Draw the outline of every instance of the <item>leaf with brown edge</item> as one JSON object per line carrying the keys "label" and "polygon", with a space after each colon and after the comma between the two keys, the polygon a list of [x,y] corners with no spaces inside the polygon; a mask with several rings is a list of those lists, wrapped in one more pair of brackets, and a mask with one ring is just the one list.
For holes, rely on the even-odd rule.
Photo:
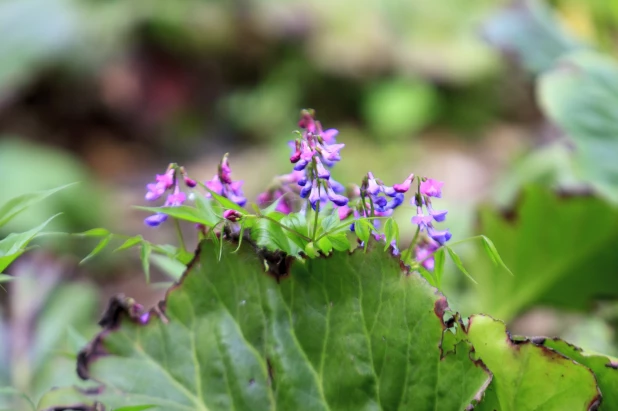
{"label": "leaf with brown edge", "polygon": [[400,260],[372,245],[366,252],[334,252],[330,255],[301,262],[284,258],[277,278],[264,272],[264,257],[245,241],[235,255],[236,244],[226,244],[220,261],[212,249],[213,243],[206,241],[180,282],[168,291],[166,300],[146,317],[132,301],[120,298],[110,306],[104,328],[80,356],[81,374],[103,384],[100,391],[88,396],[112,408],[152,403],[154,410],[179,411],[234,409],[239,410],[345,410],[416,409],[463,410],[479,400],[492,377],[481,362],[471,358],[471,347],[467,341],[459,341],[451,352],[441,358],[440,348],[448,306],[445,299],[419,275],[402,270]]}

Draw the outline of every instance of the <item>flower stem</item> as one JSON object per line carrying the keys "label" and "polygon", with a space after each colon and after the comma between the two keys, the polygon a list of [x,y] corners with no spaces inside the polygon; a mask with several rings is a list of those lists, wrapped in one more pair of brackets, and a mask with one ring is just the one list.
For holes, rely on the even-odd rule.
{"label": "flower stem", "polygon": [[[312,241],[315,241],[318,229],[318,220],[320,208],[320,201],[318,200],[317,204],[316,202],[315,216],[314,221],[314,225],[312,237]],[[318,192],[319,190],[319,185],[318,187]]]}
{"label": "flower stem", "polygon": [[178,220],[174,218],[174,224],[179,243],[183,251],[188,251],[186,247],[184,239],[180,225]]}
{"label": "flower stem", "polygon": [[417,226],[416,232],[408,248],[408,255],[410,259],[411,262],[413,257],[412,251],[420,232],[420,226]]}

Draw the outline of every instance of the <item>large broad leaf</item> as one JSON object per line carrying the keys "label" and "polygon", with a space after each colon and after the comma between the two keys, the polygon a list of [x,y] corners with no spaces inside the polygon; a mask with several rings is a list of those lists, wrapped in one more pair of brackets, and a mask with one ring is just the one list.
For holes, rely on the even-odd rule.
{"label": "large broad leaf", "polygon": [[566,53],[584,47],[573,36],[566,32],[548,5],[538,0],[524,0],[506,7],[487,21],[484,26],[484,35],[490,43],[508,55],[517,56],[525,69],[534,74],[538,74],[551,68],[557,59]]}
{"label": "large broad leaf", "polygon": [[618,406],[618,359],[599,354],[589,353],[560,339],[542,339],[537,342],[566,356],[591,369],[594,373],[603,397],[603,401],[599,410],[611,410]]}
{"label": "large broad leaf", "polygon": [[82,353],[78,366],[81,374],[104,384],[100,393],[87,395],[56,390],[41,400],[39,410],[65,401],[65,406],[100,401],[110,407],[137,405],[155,405],[156,410],[351,410],[463,410],[481,397],[491,378],[481,362],[471,360],[471,347],[463,340],[442,355],[441,345],[448,309],[445,299],[416,274],[403,271],[398,260],[378,248],[363,252],[334,252],[332,256],[305,261],[277,260],[272,254],[257,253],[245,242],[236,254],[231,253],[236,246],[225,245],[220,262],[211,242],[204,242],[199,254],[179,284],[169,291],[165,302],[151,312],[147,324],[137,305],[128,300],[114,300],[103,320],[104,329]]}
{"label": "large broad leaf", "polygon": [[592,183],[600,192],[611,198],[614,202],[618,202],[618,162],[615,157],[618,150],[618,73],[618,62],[612,58],[591,52],[577,52],[560,60],[556,68],[541,77],[539,84],[539,98],[545,113],[560,127],[575,144],[577,163],[581,177]]}
{"label": "large broad leaf", "polygon": [[[601,397],[594,375],[588,368],[553,350],[535,344],[528,339],[516,340],[507,335],[504,323],[482,315],[470,316],[467,337],[474,346],[477,353],[492,371],[494,375],[491,387],[486,398],[480,408],[481,411],[495,410],[506,411],[538,411],[587,410],[596,409]],[[618,404],[614,402],[614,407]]]}
{"label": "large broad leaf", "polygon": [[618,256],[611,244],[618,242],[618,211],[600,199],[590,196],[561,196],[536,187],[528,187],[522,194],[515,212],[505,215],[488,208],[481,212],[479,232],[492,239],[507,266],[511,269],[514,275],[510,276],[500,266],[492,266],[484,255],[469,266],[475,268],[471,273],[478,282],[478,306],[469,308],[473,311],[482,311],[508,322],[529,307],[539,304],[547,304],[570,310],[586,310],[595,298],[618,297]]}

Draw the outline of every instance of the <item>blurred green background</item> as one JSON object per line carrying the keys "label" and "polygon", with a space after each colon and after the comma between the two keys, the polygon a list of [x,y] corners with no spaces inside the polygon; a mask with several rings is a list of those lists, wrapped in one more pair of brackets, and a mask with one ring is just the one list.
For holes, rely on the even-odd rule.
{"label": "blurred green background", "polygon": [[[558,335],[597,351],[618,355],[615,330],[618,323],[618,209],[618,64],[618,1],[598,0],[507,1],[497,0],[367,0],[363,1],[223,0],[0,0],[0,203],[23,193],[80,181],[4,227],[0,236],[32,227],[56,212],[64,212],[49,228],[54,231],[78,232],[101,226],[126,235],[142,234],[154,242],[174,242],[168,227],[148,231],[131,205],[144,205],[144,185],[173,161],[185,165],[193,179],[210,179],[222,154],[229,151],[235,177],[244,180],[247,197],[254,200],[273,175],[289,171],[287,140],[291,139],[300,108],[314,107],[323,125],[340,129],[339,140],[346,144],[334,178],[344,182],[357,182],[370,170],[388,183],[400,182],[411,172],[446,181],[440,206],[449,210],[448,224],[457,239],[483,233],[493,240],[516,277],[492,266],[476,243],[456,246],[478,286],[448,265],[445,291],[454,310],[492,314],[507,321],[513,333]],[[74,355],[95,332],[97,317],[109,296],[122,292],[149,306],[162,297],[163,287],[145,283],[137,254],[105,253],[78,267],[77,263],[97,242],[56,237],[23,256],[8,272],[20,278],[0,292],[0,386],[12,386],[36,398],[51,387],[75,383]],[[178,275],[178,268],[154,259],[153,283],[169,281]],[[407,207],[398,216],[404,239],[411,239],[413,207]],[[0,396],[0,409],[10,401]]]}

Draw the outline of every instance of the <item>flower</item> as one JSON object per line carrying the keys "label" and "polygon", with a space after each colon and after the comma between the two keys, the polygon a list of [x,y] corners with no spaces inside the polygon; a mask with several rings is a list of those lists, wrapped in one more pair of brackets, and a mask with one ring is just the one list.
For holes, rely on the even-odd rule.
{"label": "flower", "polygon": [[420,263],[423,267],[429,271],[433,271],[435,265],[435,261],[433,255],[440,245],[430,240],[428,240],[418,244],[415,248],[415,257],[416,261]]}
{"label": "flower", "polygon": [[236,210],[230,209],[226,209],[223,214],[223,218],[228,220],[232,222],[236,222],[240,220],[242,218],[242,214]]}
{"label": "flower", "polygon": [[420,185],[420,193],[427,196],[432,197],[441,198],[441,189],[444,183],[433,179],[424,179]]}
{"label": "flower", "polygon": [[[145,199],[149,201],[153,201],[158,199],[167,191],[173,187],[173,192],[168,195],[163,207],[174,207],[182,205],[186,201],[187,197],[185,193],[180,191],[179,180],[177,177],[177,172],[180,172],[183,177],[183,180],[186,186],[191,188],[195,186],[195,181],[188,177],[184,168],[174,164],[170,164],[164,174],[155,176],[155,183],[147,184],[147,191]],[[145,224],[152,227],[158,226],[168,219],[168,215],[161,213],[157,213],[144,219]]]}
{"label": "flower", "polygon": [[[228,154],[226,153],[223,157],[218,168],[218,172],[211,180],[206,182],[205,185],[208,189],[217,194],[227,198],[240,206],[244,206],[246,203],[246,199],[241,188],[243,183],[242,181],[233,181],[231,177],[231,171],[228,160]],[[207,193],[206,196],[208,198],[212,197],[211,193]]]}

